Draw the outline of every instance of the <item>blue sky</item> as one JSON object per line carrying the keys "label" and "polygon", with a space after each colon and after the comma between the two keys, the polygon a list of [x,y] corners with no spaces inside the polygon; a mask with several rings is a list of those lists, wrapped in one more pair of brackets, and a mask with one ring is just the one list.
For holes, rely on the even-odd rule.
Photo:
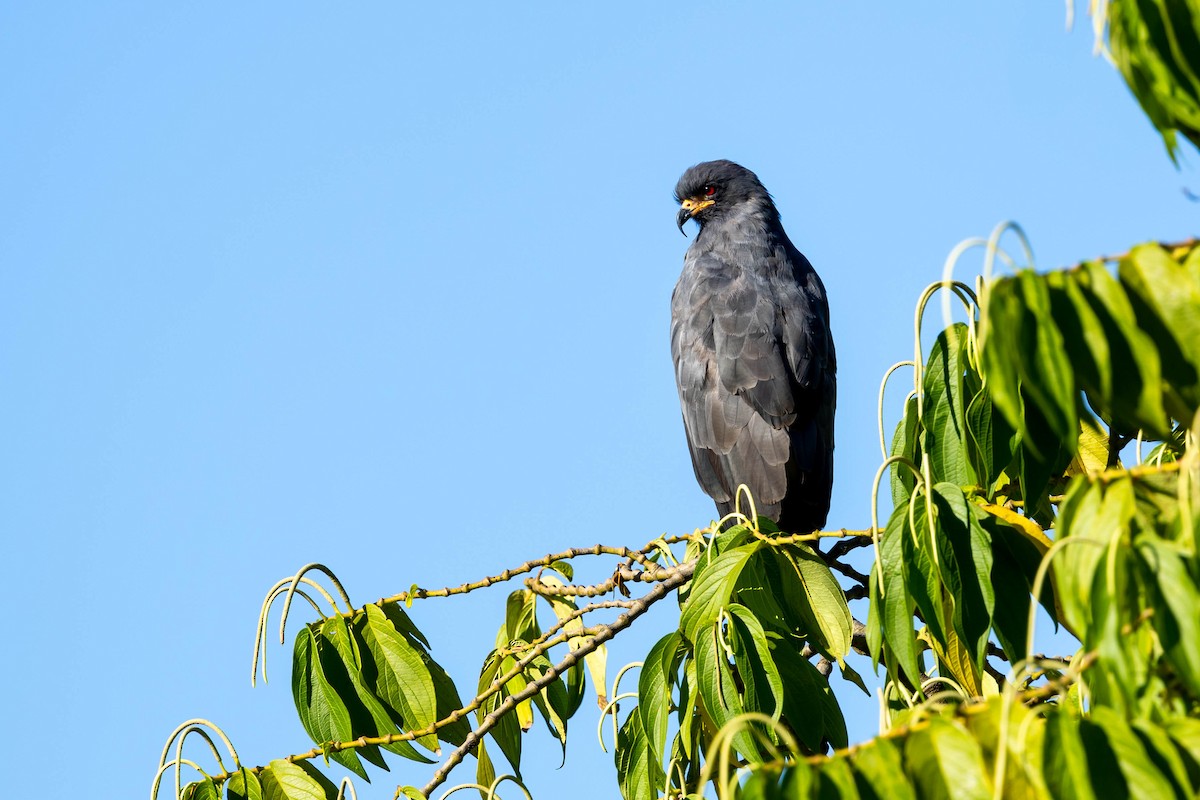
{"label": "blue sky", "polygon": [[[1195,152],[1177,172],[1115,71],[1092,53],[1089,26],[1065,34],[1062,4],[1038,2],[941,6],[759,3],[750,8],[702,0],[688,4],[150,4],[6,4],[0,11],[0,272],[1,508],[10,613],[4,740],[10,795],[135,797],[147,790],[164,736],[191,715],[218,721],[254,764],[308,748],[283,673],[291,651],[272,646],[276,681],[252,690],[247,680],[255,616],[267,587],[309,560],[331,565],[358,603],[410,587],[458,584],[570,545],[629,544],[707,524],[714,510],[691,476],[670,365],[667,304],[687,243],[675,229],[671,188],[687,165],[724,156],[754,169],[775,195],[789,233],[822,274],[829,292],[841,374],[832,526],[867,527],[871,478],[879,462],[874,400],[882,370],[911,354],[911,307],[954,243],[1013,218],[1027,229],[1043,269],[1197,231]],[[418,604],[413,615],[466,695],[502,616],[504,589],[479,598]],[[598,752],[590,704],[577,716],[564,770],[544,730],[529,734],[526,774],[537,796],[613,797],[611,757]],[[663,608],[612,649],[613,665],[636,660],[673,622]],[[853,739],[869,737],[877,724],[873,703],[844,692]],[[422,783],[430,771],[400,763],[359,796],[388,798],[396,781]]]}

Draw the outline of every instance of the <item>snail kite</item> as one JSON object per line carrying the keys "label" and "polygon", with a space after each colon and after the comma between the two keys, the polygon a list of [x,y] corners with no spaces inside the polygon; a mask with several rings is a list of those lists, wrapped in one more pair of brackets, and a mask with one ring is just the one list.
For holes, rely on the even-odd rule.
{"label": "snail kite", "polygon": [[810,532],[825,525],[830,500],[833,464],[836,363],[824,285],[805,256],[793,245],[784,230],[772,198],[754,173],[736,163],[721,160],[698,164],[685,171],[675,188],[680,231],[689,218],[697,221],[700,230],[686,252],[682,273],[672,296],[671,347],[686,434],[697,480],[724,516],[733,510],[738,485],[748,485],[759,513],[774,519],[785,532]]}

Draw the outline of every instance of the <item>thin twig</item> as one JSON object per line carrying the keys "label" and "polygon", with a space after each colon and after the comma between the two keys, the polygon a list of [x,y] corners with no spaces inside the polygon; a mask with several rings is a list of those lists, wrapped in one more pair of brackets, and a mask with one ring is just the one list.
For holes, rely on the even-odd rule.
{"label": "thin twig", "polygon": [[524,690],[508,697],[481,721],[480,725],[469,734],[464,742],[451,754],[421,791],[427,799],[446,779],[450,771],[463,761],[466,755],[474,750],[482,739],[501,719],[523,701],[532,697],[549,685],[586,655],[627,627],[638,617],[645,613],[652,605],[689,580],[696,569],[697,562],[692,560],[671,571],[672,575],[657,585],[648,593],[634,602],[631,608],[594,637],[566,655],[563,660],[549,668],[539,679],[528,684]]}

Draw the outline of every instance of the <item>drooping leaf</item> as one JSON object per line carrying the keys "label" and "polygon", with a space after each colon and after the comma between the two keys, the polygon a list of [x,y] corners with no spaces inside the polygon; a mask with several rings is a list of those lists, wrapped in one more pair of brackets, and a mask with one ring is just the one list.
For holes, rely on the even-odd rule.
{"label": "drooping leaf", "polygon": [[[921,672],[913,623],[915,602],[909,591],[908,565],[905,559],[906,540],[910,539],[907,511],[902,505],[894,511],[880,540],[876,569],[882,570],[884,581],[883,609],[880,622],[883,630],[883,638],[897,663],[889,665],[889,670],[896,674],[900,671],[912,687],[920,686]],[[876,601],[871,602],[874,611]],[[873,580],[873,591],[877,585]]]}
{"label": "drooping leaf", "polygon": [[537,595],[527,589],[511,592],[507,599],[505,621],[497,636],[497,647],[504,647],[514,640],[532,641],[537,638],[541,632],[537,621],[536,612]]}
{"label": "drooping leaf", "polygon": [[905,745],[906,767],[924,797],[943,797],[955,800],[991,800],[992,795],[989,778],[986,774],[979,745],[966,731],[946,719],[935,717],[930,720],[927,728],[917,730],[907,736]]}
{"label": "drooping leaf", "polygon": [[220,800],[220,792],[212,778],[207,777],[199,781],[192,782],[182,787],[178,800]]}
{"label": "drooping leaf", "polygon": [[[321,624],[318,633],[322,644],[331,645],[322,649],[326,657],[324,666],[327,677],[333,685],[349,686],[352,691],[339,694],[351,717],[351,739],[363,736],[376,737],[398,733],[399,729],[383,704],[365,684],[365,663],[361,653],[367,649],[364,644],[361,649],[347,619],[337,616],[326,620]],[[355,750],[359,755],[384,770],[389,769],[377,746],[366,746]],[[407,742],[397,742],[387,746],[393,751],[426,763],[433,763],[421,755]]]}
{"label": "drooping leaf", "polygon": [[1089,540],[1094,543],[1069,544],[1056,556],[1052,567],[1058,599],[1062,605],[1065,620],[1072,630],[1085,631],[1090,628],[1092,619],[1092,580],[1109,540],[1127,529],[1134,512],[1133,494],[1128,479],[1117,480],[1107,484],[1077,477],[1072,483],[1060,508],[1057,530],[1059,537]]}
{"label": "drooping leaf", "polygon": [[660,764],[666,749],[668,723],[674,682],[674,675],[683,638],[675,631],[658,640],[645,659],[639,676],[637,713],[642,717],[641,725],[651,757]]}
{"label": "drooping leaf", "polygon": [[1153,625],[1166,656],[1179,678],[1194,698],[1200,699],[1200,593],[1197,589],[1197,579],[1188,569],[1186,555],[1172,544],[1149,534],[1138,539],[1138,550],[1150,581],[1156,586],[1154,608]]}
{"label": "drooping leaf", "polygon": [[[1020,271],[1016,277],[1021,286],[1022,298],[1024,302],[1020,344],[1022,348],[1018,362],[1023,392],[1032,398],[1060,442],[1070,450],[1074,451],[1074,438],[1079,428],[1076,412],[1076,389],[1072,367],[1066,353],[1064,343],[1051,307],[1049,291],[1044,278],[1030,271]],[[1028,436],[1025,445],[1046,456],[1042,442]]]}
{"label": "drooping leaf", "polygon": [[764,629],[755,617],[745,606],[735,604],[728,606],[729,622],[727,633],[732,646],[734,662],[743,685],[743,692],[748,710],[759,711],[777,720],[782,711],[784,686],[770,649]]}
{"label": "drooping leaf", "polygon": [[1074,277],[1081,294],[1090,306],[1104,333],[1112,375],[1121,377],[1113,382],[1111,395],[1106,398],[1090,395],[1101,411],[1110,414],[1118,429],[1127,432],[1142,428],[1154,433],[1163,433],[1169,428],[1162,404],[1162,382],[1159,352],[1150,336],[1139,327],[1134,311],[1126,292],[1101,262],[1087,262]]}
{"label": "drooping leaf", "polygon": [[900,750],[885,738],[877,738],[873,742],[857,751],[852,758],[852,765],[855,771],[856,785],[863,800],[916,800],[916,795],[903,767]]}
{"label": "drooping leaf", "polygon": [[1159,726],[1146,720],[1133,720],[1132,726],[1146,753],[1154,769],[1171,783],[1175,797],[1186,798],[1193,794],[1191,790],[1192,784],[1184,761],[1166,731]]}
{"label": "drooping leaf", "polygon": [[[341,694],[353,696],[353,687],[343,682],[332,684],[325,671],[329,656],[323,657],[322,649],[333,647],[307,625],[296,636],[293,663],[293,695],[302,724],[314,742],[320,745],[354,739],[350,713]],[[328,757],[347,767],[365,780],[369,780],[365,769],[354,750],[340,750],[328,753]]]}
{"label": "drooping leaf", "polygon": [[[437,662],[426,656],[424,661],[434,685],[438,720],[445,720],[454,712],[464,707],[458,691],[451,678]],[[458,746],[464,743],[471,729],[465,716],[439,728],[437,732],[438,738],[445,742]]]}
{"label": "drooping leaf", "polygon": [[338,788],[307,762],[290,762],[283,759],[277,759],[269,763],[260,774],[263,800],[333,800],[336,796]]}
{"label": "drooping leaf", "polygon": [[[746,711],[732,668],[727,659],[721,638],[723,633],[718,622],[714,622],[695,642],[696,677],[700,700],[713,723],[718,729]],[[744,757],[751,761],[761,761],[762,757],[750,733],[743,729],[732,737],[732,746]]]}
{"label": "drooping leaf", "polygon": [[840,708],[824,675],[810,662],[790,648],[780,645],[774,649],[774,658],[785,688],[782,718],[805,747],[813,754],[822,752],[822,743],[827,740],[833,748],[846,747],[846,727]]}
{"label": "drooping leaf", "polygon": [[680,628],[687,639],[694,642],[697,636],[701,636],[716,619],[722,607],[728,604],[731,592],[747,560],[757,552],[759,545],[755,543],[731,548],[710,559],[702,558],[691,583],[691,590],[681,612]]}
{"label": "drooping leaf", "polygon": [[784,593],[786,603],[803,618],[816,646],[834,658],[840,665],[850,649],[852,629],[852,619],[842,590],[831,570],[820,556],[804,544],[796,544],[786,548],[773,548],[779,561],[781,573],[785,576]]}
{"label": "drooping leaf", "polygon": [[[421,730],[433,724],[438,718],[437,698],[432,675],[423,652],[415,648],[407,637],[398,630],[384,610],[374,604],[367,604],[362,615],[355,619],[355,629],[362,637],[371,656],[374,672],[374,690],[379,698],[396,716],[406,730]],[[416,741],[434,752],[439,752],[436,734],[431,734]]]}
{"label": "drooping leaf", "polygon": [[[905,404],[904,416],[897,425],[892,444],[890,455],[897,456],[904,456],[914,463],[920,463],[920,457],[918,453],[918,421],[917,398],[909,397]],[[893,505],[898,507],[906,503],[915,485],[915,477],[909,469],[902,464],[896,463],[891,468],[891,490]]]}
{"label": "drooping leaf", "polygon": [[943,586],[950,592],[954,610],[953,618],[956,632],[974,658],[976,679],[982,675],[988,637],[991,628],[995,597],[991,579],[992,551],[990,538],[977,519],[960,488],[948,483],[939,483],[934,488],[934,498]]}
{"label": "drooping leaf", "polygon": [[817,796],[819,800],[859,800],[860,796],[855,781],[855,777],[848,760],[843,758],[834,758],[824,763],[821,769],[816,771],[819,783]]}
{"label": "drooping leaf", "polygon": [[993,404],[1017,431],[1023,433],[1024,403],[1020,393],[1020,376],[1018,362],[1022,352],[1019,341],[1024,315],[1023,300],[1017,280],[1009,278],[996,280],[986,286],[981,299],[982,306],[978,336],[980,367]]}
{"label": "drooping leaf", "polygon": [[233,774],[226,785],[227,800],[263,800],[263,791],[258,776],[247,769],[243,769]]}
{"label": "drooping leaf", "polygon": [[[569,703],[568,690],[563,676],[559,675],[547,683],[540,691],[531,698],[550,731],[560,742],[564,763],[566,756],[566,744],[569,713]],[[525,675],[530,682],[543,681],[552,670],[553,666],[548,657],[544,653],[535,655],[525,669]]]}
{"label": "drooping leaf", "polygon": [[[607,650],[604,644],[584,656],[586,671],[590,677],[599,705],[602,709],[607,703],[606,672]],[[564,623],[564,631],[570,633],[581,632],[583,628],[582,619],[575,615],[577,605],[572,598],[551,595],[546,598],[560,623]],[[573,716],[582,701],[582,683],[583,673],[577,665],[572,668],[568,681],[570,700],[567,717]],[[576,650],[582,645],[585,639],[582,634],[577,638],[568,639],[568,645],[571,650]],[[547,575],[542,578],[545,584],[562,586],[562,582]]]}
{"label": "drooping leaf", "polygon": [[957,486],[969,485],[975,483],[970,464],[966,456],[967,440],[966,405],[963,382],[964,350],[968,338],[965,324],[957,323],[941,332],[933,346],[924,374],[924,429],[922,433],[922,450],[929,455],[931,467],[935,480],[947,481]]}
{"label": "drooping leaf", "polygon": [[615,759],[619,789],[624,800],[658,800],[664,787],[665,777],[649,748],[639,714],[633,713],[628,716],[618,732]]}
{"label": "drooping leaf", "polygon": [[[1121,283],[1127,290],[1140,327],[1152,337],[1162,357],[1163,377],[1170,385],[1184,406],[1173,408],[1174,415],[1183,420],[1191,419],[1200,403],[1200,288],[1192,281],[1184,268],[1157,244],[1145,244],[1132,249],[1127,257],[1120,260],[1118,270]],[[1164,435],[1168,432],[1160,429],[1159,434]]]}
{"label": "drooping leaf", "polygon": [[[522,747],[521,734],[522,728],[515,713],[510,713],[502,715],[488,734],[497,743],[519,779]],[[503,675],[507,674],[514,661],[511,656],[502,656],[494,650],[486,659],[479,678],[478,691],[481,695],[492,687]],[[476,712],[477,719],[481,722],[489,714],[495,711],[515,689],[524,688],[525,682],[519,675],[514,679],[501,685],[498,691],[489,695]]]}
{"label": "drooping leaf", "polygon": [[[478,744],[476,750],[477,761],[476,770],[476,783],[485,787],[490,787],[496,778],[495,767],[485,747],[485,740],[481,740]],[[480,792],[482,800],[488,800],[486,792]]]}
{"label": "drooping leaf", "polygon": [[1114,62],[1149,119],[1162,137],[1171,160],[1176,162],[1179,133],[1200,148],[1200,89],[1197,85],[1198,66],[1196,62],[1197,38],[1194,6],[1187,3],[1135,2],[1114,2],[1108,9],[1108,45]]}
{"label": "drooping leaf", "polygon": [[1048,713],[1042,753],[1043,777],[1053,797],[1068,800],[1096,800],[1097,796],[1092,789],[1092,782],[1089,774],[1087,753],[1079,731],[1078,720],[1061,709]]}
{"label": "drooping leaf", "polygon": [[1139,739],[1120,717],[1110,708],[1099,706],[1091,710],[1090,720],[1103,731],[1120,770],[1125,779],[1132,800],[1160,800],[1174,796],[1170,783],[1154,766]]}

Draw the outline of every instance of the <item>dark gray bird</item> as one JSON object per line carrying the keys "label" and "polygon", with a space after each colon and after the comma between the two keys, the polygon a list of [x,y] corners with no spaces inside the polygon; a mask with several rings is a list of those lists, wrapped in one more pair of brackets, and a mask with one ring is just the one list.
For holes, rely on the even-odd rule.
{"label": "dark gray bird", "polygon": [[825,525],[832,484],[836,390],[836,360],[824,285],[805,256],[794,246],[783,229],[774,201],[754,173],[733,162],[722,160],[698,164],[685,171],[675,188],[680,231],[687,220],[695,219],[701,228],[685,255],[683,271],[672,295],[671,345],[684,423],[697,481],[724,515],[733,510],[737,486],[747,484],[759,513],[774,519],[785,532],[809,532]]}

